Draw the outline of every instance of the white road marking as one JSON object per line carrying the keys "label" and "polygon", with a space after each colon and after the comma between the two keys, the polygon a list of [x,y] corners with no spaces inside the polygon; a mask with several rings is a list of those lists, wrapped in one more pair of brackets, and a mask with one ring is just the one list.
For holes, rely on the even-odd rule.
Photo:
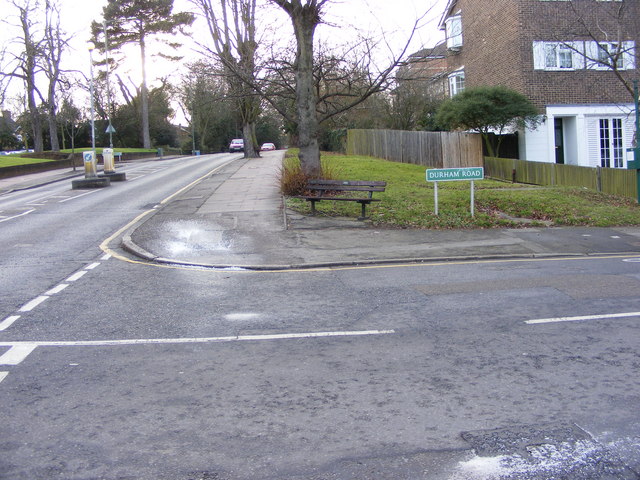
{"label": "white road marking", "polygon": [[607,314],[595,315],[584,316],[566,317],[561,317],[540,319],[528,320],[523,323],[530,324],[534,324],[555,323],[577,321],[591,320],[604,319],[623,318],[634,317],[640,317],[640,312],[630,312],[626,313]]}
{"label": "white road marking", "polygon": [[0,342],[0,346],[21,347],[34,347],[102,346],[138,345],[161,344],[180,344],[203,343],[216,343],[242,341],[252,341],[273,340],[317,338],[338,337],[382,335],[395,333],[395,330],[369,330],[367,331],[318,332],[279,334],[253,335],[218,337],[187,338],[147,339],[139,339],[80,341],[44,341],[22,342],[18,341],[10,342]]}
{"label": "white road marking", "polygon": [[111,255],[110,254],[106,254],[101,257],[102,258],[100,259],[105,261],[110,259],[111,257]]}
{"label": "white road marking", "polygon": [[20,343],[20,344],[12,346],[9,350],[0,357],[0,365],[17,365],[21,363],[38,345],[31,343]]}
{"label": "white road marking", "polygon": [[85,267],[85,270],[91,270],[99,266],[100,264],[100,262],[95,262]]}
{"label": "white road marking", "polygon": [[34,209],[30,209],[32,210],[29,210],[20,214],[4,218],[0,220],[0,223],[3,222],[17,218],[31,213],[36,210]]}
{"label": "white road marking", "polygon": [[17,320],[20,318],[20,315],[13,315],[8,317],[0,323],[0,331],[4,331],[5,330],[9,327]]}
{"label": "white road marking", "polygon": [[69,284],[63,284],[60,284],[46,292],[45,295],[53,295],[59,293],[63,290],[69,286]]}
{"label": "white road marking", "polygon": [[49,298],[50,297],[46,295],[42,295],[35,298],[21,307],[18,311],[23,312],[27,312],[32,310],[37,306]]}
{"label": "white road marking", "polygon": [[231,313],[233,314],[229,314],[225,315],[225,319],[232,321],[240,321],[249,320],[260,317],[260,314],[256,313]]}
{"label": "white road marking", "polygon": [[82,271],[77,272],[64,281],[69,282],[74,282],[76,281],[86,274],[87,272],[86,270],[82,270]]}
{"label": "white road marking", "polygon": [[95,189],[97,190],[92,190],[85,193],[84,193],[67,198],[63,200],[61,200],[57,203],[64,203],[68,201],[82,197],[90,194],[95,193],[99,191],[99,189]]}
{"label": "white road marking", "polygon": [[9,372],[0,372],[0,383],[6,378]]}

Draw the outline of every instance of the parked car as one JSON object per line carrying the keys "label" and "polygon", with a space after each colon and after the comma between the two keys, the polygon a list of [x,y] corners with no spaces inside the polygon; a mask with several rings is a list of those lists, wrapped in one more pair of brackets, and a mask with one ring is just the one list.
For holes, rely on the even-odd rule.
{"label": "parked car", "polygon": [[243,139],[233,139],[230,144],[229,147],[229,152],[233,153],[234,152],[243,152],[244,150],[244,143]]}
{"label": "parked car", "polygon": [[271,151],[276,150],[275,144],[273,143],[264,143],[261,147],[261,151]]}

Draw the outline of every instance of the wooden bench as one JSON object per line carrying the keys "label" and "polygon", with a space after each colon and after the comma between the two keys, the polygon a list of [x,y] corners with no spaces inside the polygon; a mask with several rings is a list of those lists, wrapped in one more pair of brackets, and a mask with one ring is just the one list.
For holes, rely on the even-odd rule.
{"label": "wooden bench", "polygon": [[[373,192],[385,192],[386,182],[380,181],[363,181],[331,180],[315,179],[307,181],[306,190],[312,192],[312,194],[299,197],[311,202],[311,207],[312,215],[316,214],[315,203],[324,200],[343,201],[348,201],[360,203],[362,210],[362,214],[358,219],[363,221],[366,217],[366,205],[381,200],[372,198]],[[367,196],[339,196],[339,192],[362,192]]]}

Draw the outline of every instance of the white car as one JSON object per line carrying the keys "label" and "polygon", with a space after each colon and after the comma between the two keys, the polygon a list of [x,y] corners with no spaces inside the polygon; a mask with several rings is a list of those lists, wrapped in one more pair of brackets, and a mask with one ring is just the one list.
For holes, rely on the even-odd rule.
{"label": "white car", "polygon": [[271,151],[276,150],[275,144],[273,143],[264,143],[261,147],[261,151]]}
{"label": "white car", "polygon": [[243,152],[244,150],[244,143],[243,139],[233,139],[230,144],[229,147],[229,152],[233,153],[234,152]]}

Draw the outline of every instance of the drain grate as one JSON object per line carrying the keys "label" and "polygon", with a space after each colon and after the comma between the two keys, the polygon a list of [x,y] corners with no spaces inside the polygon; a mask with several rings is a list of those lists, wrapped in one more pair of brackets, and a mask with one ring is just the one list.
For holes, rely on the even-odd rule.
{"label": "drain grate", "polygon": [[546,424],[509,427],[499,429],[462,432],[462,438],[469,443],[478,457],[494,457],[494,464],[498,464],[496,479],[540,480],[556,479],[571,480],[640,480],[640,476],[626,466],[616,454],[597,442],[586,432],[574,424]]}

